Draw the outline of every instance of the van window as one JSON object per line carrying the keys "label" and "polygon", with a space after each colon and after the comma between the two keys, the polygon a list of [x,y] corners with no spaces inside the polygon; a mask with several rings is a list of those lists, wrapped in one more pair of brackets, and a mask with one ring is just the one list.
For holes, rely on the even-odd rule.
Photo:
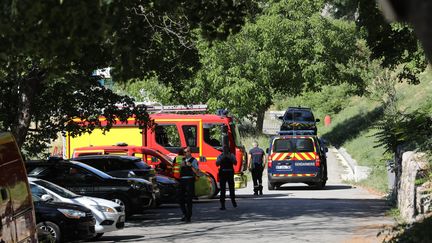
{"label": "van window", "polygon": [[181,145],[180,138],[177,127],[175,124],[171,124],[173,125],[157,125],[155,128],[156,142],[160,145],[164,147],[180,147]]}
{"label": "van window", "polygon": [[204,142],[218,149],[220,149],[222,146],[222,124],[213,124],[207,123],[203,125],[203,132]]}
{"label": "van window", "polygon": [[313,116],[312,112],[308,111],[289,111],[285,114],[284,119],[284,120],[291,121],[299,121],[314,122],[315,120]]}
{"label": "van window", "polygon": [[273,151],[276,152],[295,152],[294,146],[293,145],[291,141],[292,140],[284,139],[279,139],[275,140],[273,147],[274,148]]}
{"label": "van window", "polygon": [[312,139],[297,139],[296,142],[296,152],[314,152],[314,144]]}
{"label": "van window", "polygon": [[182,126],[184,136],[186,141],[186,145],[192,148],[194,147],[198,147],[197,142],[197,128],[196,126],[188,125],[184,125],[186,126]]}
{"label": "van window", "polygon": [[314,152],[314,144],[312,139],[306,138],[298,138],[294,139],[276,139],[273,146],[273,152]]}

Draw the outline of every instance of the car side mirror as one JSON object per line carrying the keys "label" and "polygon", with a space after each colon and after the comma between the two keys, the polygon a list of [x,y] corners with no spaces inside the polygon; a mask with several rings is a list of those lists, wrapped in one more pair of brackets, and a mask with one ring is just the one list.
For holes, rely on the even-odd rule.
{"label": "car side mirror", "polygon": [[277,117],[279,120],[283,120],[283,116],[279,116]]}
{"label": "car side mirror", "polygon": [[328,148],[326,146],[325,148],[325,152],[327,153],[328,152]]}
{"label": "car side mirror", "polygon": [[320,119],[317,118],[315,121],[318,122],[320,122]]}
{"label": "car side mirror", "polygon": [[54,200],[54,199],[51,195],[47,194],[45,194],[41,196],[42,201],[46,202],[50,202]]}

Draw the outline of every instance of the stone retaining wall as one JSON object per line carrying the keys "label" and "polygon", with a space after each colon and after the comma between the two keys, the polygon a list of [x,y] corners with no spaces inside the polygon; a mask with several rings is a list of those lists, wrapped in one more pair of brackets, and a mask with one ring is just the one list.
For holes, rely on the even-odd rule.
{"label": "stone retaining wall", "polygon": [[419,179],[424,178],[425,171],[428,167],[428,163],[423,154],[410,151],[402,154],[400,169],[400,178],[398,178],[397,189],[397,204],[403,219],[408,222],[412,222],[428,213],[432,210],[431,206],[432,192],[431,194],[432,183],[428,182],[418,185]]}

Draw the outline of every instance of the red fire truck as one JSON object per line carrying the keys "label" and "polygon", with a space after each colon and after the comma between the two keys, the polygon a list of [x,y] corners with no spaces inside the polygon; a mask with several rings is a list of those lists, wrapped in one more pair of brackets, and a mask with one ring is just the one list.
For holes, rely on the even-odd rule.
{"label": "red fire truck", "polygon": [[[99,128],[95,130],[90,134],[84,134],[78,137],[73,137],[68,134],[65,139],[65,157],[71,158],[75,148],[94,146],[107,145],[115,145],[121,143],[138,146],[143,146],[157,150],[167,155],[172,158],[175,157],[180,149],[187,146],[191,148],[192,154],[199,162],[199,166],[201,170],[210,174],[215,185],[219,180],[218,169],[215,163],[217,156],[221,154],[223,142],[229,144],[231,152],[236,156],[237,164],[235,167],[235,180],[236,188],[246,187],[246,177],[242,172],[246,170],[247,160],[247,155],[245,149],[240,140],[240,136],[234,119],[225,112],[219,112],[219,114],[178,114],[183,111],[192,112],[203,111],[207,107],[203,105],[199,106],[170,106],[148,107],[151,119],[157,124],[153,129],[143,130],[139,129],[134,123],[134,119],[130,118],[127,123],[114,125],[105,135]],[[151,113],[152,112],[164,112],[162,113]]]}

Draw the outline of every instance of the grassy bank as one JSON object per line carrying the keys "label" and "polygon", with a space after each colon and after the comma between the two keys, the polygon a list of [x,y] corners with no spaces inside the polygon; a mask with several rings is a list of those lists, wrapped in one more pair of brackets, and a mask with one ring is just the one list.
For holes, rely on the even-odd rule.
{"label": "grassy bank", "polygon": [[[366,97],[353,97],[348,100],[349,106],[333,117],[331,126],[321,128],[321,134],[335,146],[343,146],[360,165],[367,166],[373,169],[369,178],[359,183],[384,193],[388,190],[387,180],[386,161],[393,159],[393,154],[385,153],[383,147],[377,147],[377,142],[374,135],[377,131],[374,127],[375,123],[383,116],[383,110],[379,102],[370,100]],[[401,111],[410,112],[422,108],[432,106],[432,73],[430,70],[421,76],[421,83],[418,85],[412,85],[405,83],[400,83],[396,85],[397,95],[397,108]]]}

